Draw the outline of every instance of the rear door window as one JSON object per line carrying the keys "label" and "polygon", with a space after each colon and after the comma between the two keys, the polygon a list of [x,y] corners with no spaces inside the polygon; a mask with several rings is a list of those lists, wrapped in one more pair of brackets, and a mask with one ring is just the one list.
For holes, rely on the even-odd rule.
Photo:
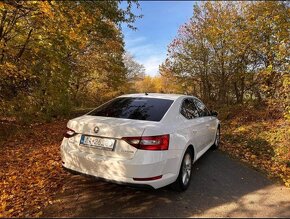
{"label": "rear door window", "polygon": [[209,111],[203,103],[197,99],[194,99],[194,101],[201,117],[208,116],[210,115]]}
{"label": "rear door window", "polygon": [[87,115],[107,117],[122,118],[139,120],[154,121],[160,121],[173,103],[173,100],[165,99],[152,98],[140,97],[119,97],[121,98],[116,98],[102,105],[91,112]]}
{"label": "rear door window", "polygon": [[192,119],[197,117],[199,116],[198,111],[194,103],[193,99],[189,98],[185,99],[184,98],[181,108],[181,113],[184,117],[188,119]]}

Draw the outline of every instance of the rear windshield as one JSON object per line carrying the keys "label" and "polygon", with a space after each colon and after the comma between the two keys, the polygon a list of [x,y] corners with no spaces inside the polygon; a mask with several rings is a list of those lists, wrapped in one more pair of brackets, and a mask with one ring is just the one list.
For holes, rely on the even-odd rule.
{"label": "rear windshield", "polygon": [[133,97],[121,97],[112,100],[102,105],[91,112],[87,115],[97,116],[108,117],[122,118],[140,120],[153,121],[160,121],[169,108],[173,102],[173,100],[164,99],[150,98],[141,97],[137,98]]}

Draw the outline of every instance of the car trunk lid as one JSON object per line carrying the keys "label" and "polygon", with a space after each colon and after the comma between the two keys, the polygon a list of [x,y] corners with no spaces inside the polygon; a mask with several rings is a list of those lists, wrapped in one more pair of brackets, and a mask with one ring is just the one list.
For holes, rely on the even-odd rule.
{"label": "car trunk lid", "polygon": [[[148,121],[117,118],[103,117],[85,115],[69,121],[67,126],[78,134],[69,141],[74,141],[73,145],[77,145],[78,150],[85,152],[97,154],[101,156],[113,157],[125,159],[132,159],[137,149],[130,145],[120,138],[125,137],[142,136],[143,133],[146,127],[156,126],[157,122]],[[113,139],[115,140],[115,144],[113,150],[104,150],[104,148],[98,148],[80,144],[81,139],[81,135],[100,138]]]}

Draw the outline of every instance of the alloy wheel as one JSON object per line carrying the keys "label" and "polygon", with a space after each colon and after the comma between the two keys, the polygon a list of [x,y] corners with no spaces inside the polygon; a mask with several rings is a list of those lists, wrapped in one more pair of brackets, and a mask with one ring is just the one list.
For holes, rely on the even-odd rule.
{"label": "alloy wheel", "polygon": [[191,173],[192,163],[192,159],[190,155],[190,154],[187,153],[185,156],[183,163],[182,170],[182,181],[184,185],[187,185],[189,182]]}

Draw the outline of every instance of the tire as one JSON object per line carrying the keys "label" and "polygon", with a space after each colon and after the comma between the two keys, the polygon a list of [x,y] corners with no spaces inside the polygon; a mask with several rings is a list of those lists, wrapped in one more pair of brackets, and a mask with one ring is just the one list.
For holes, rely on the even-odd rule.
{"label": "tire", "polygon": [[220,126],[218,126],[217,130],[214,144],[212,145],[212,149],[218,149],[220,144]]}
{"label": "tire", "polygon": [[179,172],[178,178],[176,180],[172,185],[171,187],[175,190],[178,191],[184,191],[189,187],[192,174],[193,155],[192,151],[188,148],[187,149],[184,155]]}

